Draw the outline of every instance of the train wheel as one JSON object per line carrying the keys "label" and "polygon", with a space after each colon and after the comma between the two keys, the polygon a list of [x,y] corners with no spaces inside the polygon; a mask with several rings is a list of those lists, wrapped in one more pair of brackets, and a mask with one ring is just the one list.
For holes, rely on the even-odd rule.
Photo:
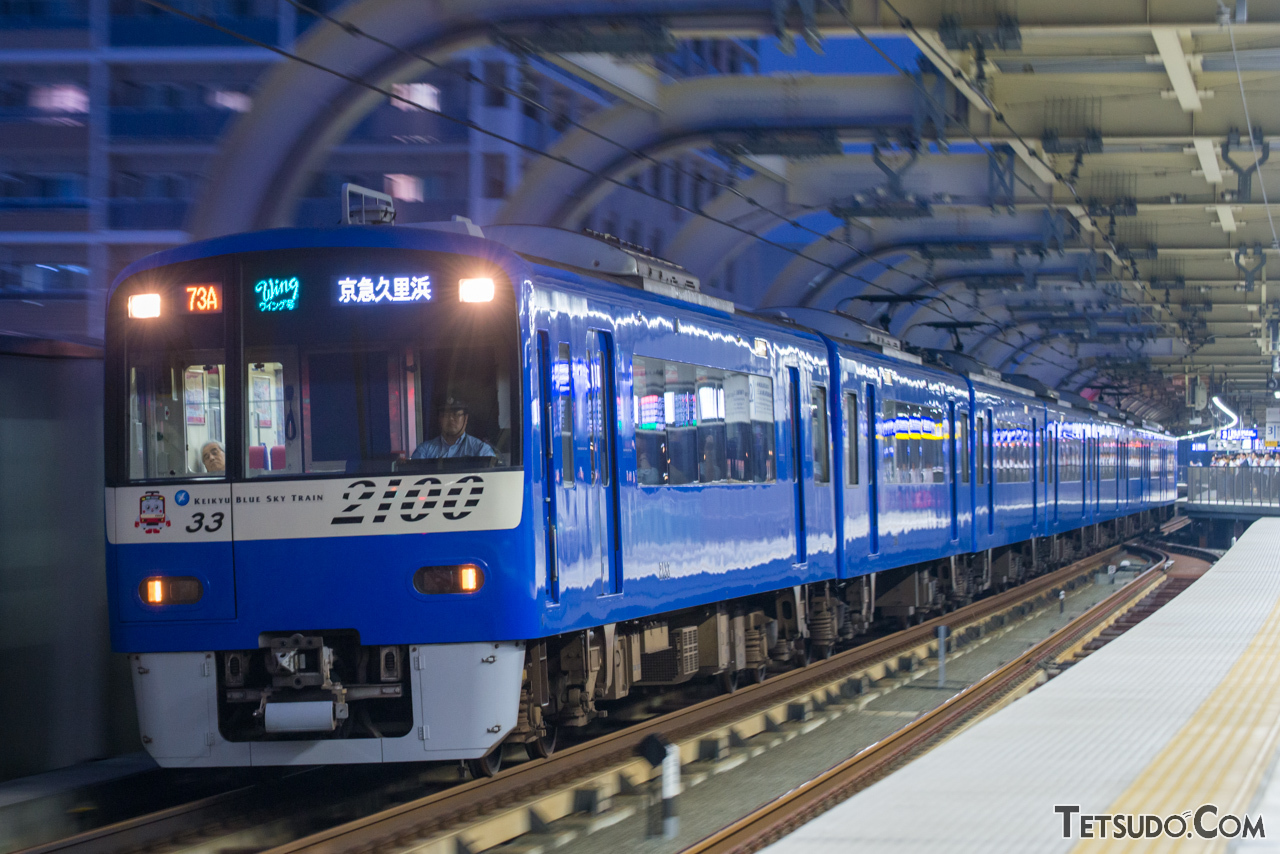
{"label": "train wheel", "polygon": [[467,760],[467,766],[475,779],[494,777],[502,768],[502,744],[499,744],[483,757],[478,759]]}
{"label": "train wheel", "polygon": [[558,738],[558,727],[548,724],[544,734],[525,744],[526,751],[530,759],[547,758],[555,752]]}
{"label": "train wheel", "polygon": [[726,670],[717,675],[717,684],[723,694],[731,694],[735,692],[739,686],[739,672],[735,670]]}

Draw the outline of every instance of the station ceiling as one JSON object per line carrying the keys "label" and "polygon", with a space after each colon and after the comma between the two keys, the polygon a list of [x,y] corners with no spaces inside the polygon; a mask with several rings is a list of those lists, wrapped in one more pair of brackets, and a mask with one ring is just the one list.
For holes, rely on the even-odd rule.
{"label": "station ceiling", "polygon": [[[562,137],[548,159],[536,160],[499,219],[567,226],[655,159],[696,149],[736,163],[743,181],[690,219],[664,253],[706,278],[755,241],[780,231],[807,244],[758,297],[761,306],[805,306],[847,313],[916,345],[966,351],[992,367],[1025,373],[1060,388],[1100,387],[1132,412],[1175,426],[1185,417],[1184,389],[1197,380],[1245,405],[1272,398],[1273,356],[1280,346],[1280,288],[1266,280],[1280,275],[1276,217],[1267,203],[1280,199],[1280,176],[1268,156],[1280,129],[1280,0],[950,0],[850,0],[831,4],[799,0],[625,0],[545,3],[534,0],[441,0],[426,7],[414,0],[354,0],[333,14],[349,27],[317,27],[296,53],[313,64],[286,63],[274,70],[222,149],[192,225],[198,237],[287,223],[301,187],[332,146],[382,98],[375,89],[416,77],[433,60],[492,41],[525,46],[620,96],[620,103]],[[887,36],[912,39],[925,62],[883,75],[728,76],[664,82],[637,50],[649,40],[729,37],[803,39],[819,50],[835,39],[873,40]]]}

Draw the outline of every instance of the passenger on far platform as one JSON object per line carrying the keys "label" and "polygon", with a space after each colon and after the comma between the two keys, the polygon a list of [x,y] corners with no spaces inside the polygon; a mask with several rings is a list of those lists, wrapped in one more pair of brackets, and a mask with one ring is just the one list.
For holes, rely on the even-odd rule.
{"label": "passenger on far platform", "polygon": [[496,458],[496,451],[482,440],[466,433],[468,418],[468,406],[459,398],[450,395],[443,401],[438,410],[439,435],[420,444],[411,455],[413,459],[478,458]]}
{"label": "passenger on far platform", "polygon": [[225,469],[225,452],[222,444],[215,440],[210,440],[201,446],[200,456],[206,472],[213,473],[223,473]]}

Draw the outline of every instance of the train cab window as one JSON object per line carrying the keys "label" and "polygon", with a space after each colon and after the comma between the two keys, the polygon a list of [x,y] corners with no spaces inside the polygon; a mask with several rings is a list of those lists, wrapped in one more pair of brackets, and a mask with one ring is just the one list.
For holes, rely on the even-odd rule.
{"label": "train cab window", "polygon": [[814,479],[816,483],[830,483],[830,457],[826,387],[814,384],[811,388],[810,413],[810,425],[812,436],[814,463]]}
{"label": "train cab window", "polygon": [[845,398],[845,421],[847,425],[846,434],[847,443],[846,448],[847,469],[848,485],[855,486],[859,484],[860,426],[858,404],[858,397],[856,393],[846,393]]}
{"label": "train cab window", "polygon": [[451,472],[520,465],[520,404],[519,353],[513,291],[497,287],[492,301],[462,302],[458,289],[462,263],[444,254],[382,249],[376,254],[330,249],[304,252],[258,253],[242,261],[244,364],[242,375],[243,476],[254,478],[306,475]]}
{"label": "train cab window", "polygon": [[120,437],[129,480],[141,480],[226,477],[226,437],[225,430],[226,372],[223,273],[202,262],[140,273],[121,285],[112,299],[111,311],[121,316],[123,372],[112,377],[124,383],[127,395],[127,422]]}
{"label": "train cab window", "polygon": [[225,422],[222,392],[226,366],[217,360],[222,355],[189,353],[173,354],[131,353],[129,372],[129,473],[132,480],[147,480],[159,478],[225,477]]}
{"label": "train cab window", "polygon": [[652,486],[721,483],[760,483],[776,481],[775,438],[772,382],[770,378],[638,355],[633,360],[633,382],[638,484]]}

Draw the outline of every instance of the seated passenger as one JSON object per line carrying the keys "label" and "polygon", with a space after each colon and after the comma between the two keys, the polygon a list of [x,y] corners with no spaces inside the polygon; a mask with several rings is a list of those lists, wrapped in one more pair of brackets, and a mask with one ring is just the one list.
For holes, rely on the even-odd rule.
{"label": "seated passenger", "polygon": [[211,440],[201,445],[200,456],[206,472],[213,473],[221,473],[225,471],[225,452],[222,444],[215,440]]}
{"label": "seated passenger", "polygon": [[472,457],[493,458],[497,455],[492,447],[480,439],[466,433],[468,418],[468,410],[465,402],[454,396],[448,396],[440,406],[438,410],[439,435],[420,444],[410,456],[414,459],[432,459]]}

